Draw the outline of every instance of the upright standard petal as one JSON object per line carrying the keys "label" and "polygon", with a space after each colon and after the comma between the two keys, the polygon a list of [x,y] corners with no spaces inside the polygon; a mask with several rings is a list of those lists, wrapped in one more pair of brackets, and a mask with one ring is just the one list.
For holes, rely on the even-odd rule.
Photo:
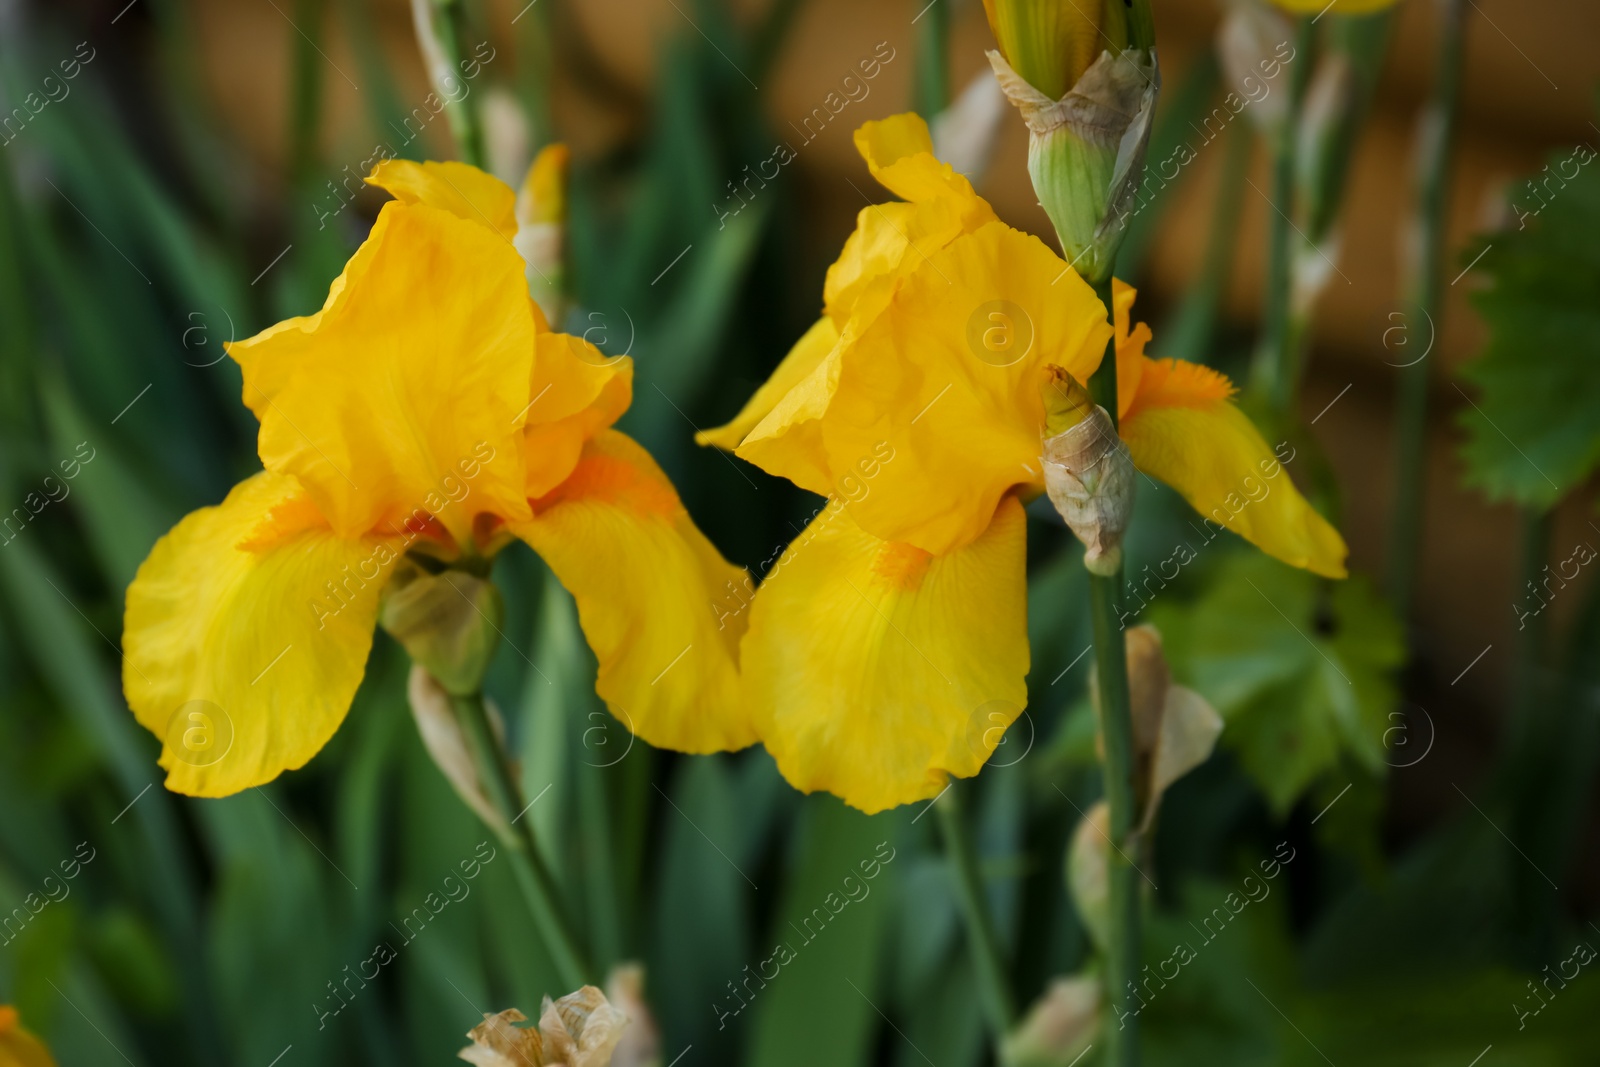
{"label": "upright standard petal", "polygon": [[402,540],[344,539],[310,520],[299,485],[291,477],[263,471],[237,486],[221,505],[193,512],[157,543],[128,589],[124,630],[123,688],[137,720],[160,739],[168,789],[198,796],[224,796],[270,781],[283,771],[299,768],[321,749],[342,722],[365,670],[382,587],[405,545]]}
{"label": "upright standard petal", "polygon": [[844,505],[830,505],[799,536],[761,585],[750,611],[750,629],[743,642],[744,676],[758,733],[788,782],[804,791],[828,790],[868,814],[937,795],[952,775],[976,775],[1025,704],[1029,652],[1026,628],[1025,516],[1015,497],[1005,497],[980,539],[940,557],[907,544],[885,542],[859,529]]}
{"label": "upright standard petal", "polygon": [[698,432],[694,440],[701,445],[710,445],[730,451],[736,448],[757,424],[766,418],[791,390],[797,386],[821,364],[838,340],[838,330],[831,318],[823,317],[802,335],[765,383],[752,395],[734,419],[722,426]]}
{"label": "upright standard petal", "polygon": [[338,534],[354,538],[379,528],[396,530],[419,509],[437,517],[459,541],[470,535],[472,516],[485,511],[511,520],[527,515],[520,436],[529,401],[536,327],[520,258],[512,246],[488,229],[431,206],[386,204],[366,241],[333,285],[326,307],[314,316],[287,321],[228,349],[244,372],[244,399],[260,419],[259,451],[267,469],[296,477]]}
{"label": "upright standard petal", "polygon": [[608,357],[583,337],[556,333],[541,333],[538,338],[523,443],[527,474],[526,493],[529,497],[545,496],[571,474],[587,441],[615,423],[631,404],[633,364],[629,356]]}
{"label": "upright standard petal", "polygon": [[446,211],[466,221],[485,226],[507,241],[512,241],[518,232],[518,222],[515,212],[516,197],[510,187],[488,173],[468,164],[451,161],[438,162],[395,159],[379,163],[365,182],[388,192],[403,203],[428,205]]}
{"label": "upright standard petal", "polygon": [[596,689],[620,721],[653,746],[694,753],[735,750],[756,740],[738,690],[738,642],[748,622],[749,581],[744,569],[728,564],[692,522],[668,479],[642,447],[618,431],[606,430],[588,443],[573,474],[552,493],[533,502],[534,517],[511,528],[540,554],[576,600],[583,631],[600,664]]}
{"label": "upright standard petal", "polygon": [[958,239],[908,274],[885,309],[840,356],[838,385],[822,423],[830,470],[847,471],[886,442],[898,457],[876,476],[865,496],[851,504],[852,517],[865,530],[885,540],[905,541],[938,555],[974,540],[986,530],[1002,496],[1017,485],[1041,487],[1040,442],[1045,419],[1040,390],[1046,364],[1057,364],[1082,382],[1097,368],[1111,332],[1104,308],[1089,286],[1039,240],[997,222]]}

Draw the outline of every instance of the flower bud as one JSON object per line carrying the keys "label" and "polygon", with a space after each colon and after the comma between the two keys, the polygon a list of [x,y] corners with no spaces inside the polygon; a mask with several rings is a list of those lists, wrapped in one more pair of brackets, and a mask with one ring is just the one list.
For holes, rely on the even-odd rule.
{"label": "flower bud", "polygon": [[398,565],[381,598],[379,622],[406,650],[413,662],[425,668],[452,697],[477,693],[497,645],[505,608],[498,592],[490,581],[454,568],[433,574],[409,558]]}
{"label": "flower bud", "polygon": [[517,197],[515,207],[518,229],[513,244],[524,259],[529,291],[549,321],[558,328],[565,313],[564,239],[567,215],[566,192],[571,153],[564,143],[552,143],[541,150],[530,165]]}
{"label": "flower bud", "polygon": [[1003,1067],[1073,1067],[1095,1041],[1100,1027],[1101,982],[1090,975],[1054,978],[1042,996],[1034,1004],[1018,1027],[1003,1039],[1000,1058]]}
{"label": "flower bud", "polygon": [[1121,562],[1121,542],[1130,519],[1136,486],[1134,466],[1105,409],[1092,404],[1085,387],[1059,366],[1049,365],[1041,393],[1046,413],[1046,436],[1042,446],[1042,467],[1049,499],[1086,548],[1085,565],[1093,574],[1114,575]]}
{"label": "flower bud", "polygon": [[[408,677],[407,696],[420,737],[433,761],[462,800],[501,837],[511,834],[511,826],[486,795],[449,694],[422,665],[414,663]],[[484,704],[491,726],[502,749],[505,742],[504,718],[494,703],[486,699]]]}
{"label": "flower bud", "polygon": [[[1224,726],[1220,716],[1197,692],[1173,684],[1159,633],[1152,625],[1137,625],[1124,631],[1134,752],[1133,781],[1139,808],[1141,834],[1149,830],[1163,794],[1173,783],[1208,759]],[[1090,698],[1099,713],[1099,681],[1097,668],[1091,667]],[[1098,742],[1103,754],[1103,740]]]}
{"label": "flower bud", "polygon": [[985,0],[990,23],[1000,48],[987,54],[1002,89],[1021,114],[1030,131],[1029,170],[1038,199],[1054,225],[1070,265],[1091,282],[1108,279],[1126,228],[1126,216],[1139,188],[1160,81],[1145,0]]}
{"label": "flower bud", "polygon": [[1110,921],[1109,888],[1110,818],[1108,804],[1103,799],[1090,808],[1075,830],[1067,858],[1067,883],[1072,899],[1091,941],[1102,953],[1108,948]]}

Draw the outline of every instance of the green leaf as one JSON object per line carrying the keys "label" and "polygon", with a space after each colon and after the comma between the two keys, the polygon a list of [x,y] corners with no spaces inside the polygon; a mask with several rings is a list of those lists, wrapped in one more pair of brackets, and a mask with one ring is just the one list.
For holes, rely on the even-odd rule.
{"label": "green leaf", "polygon": [[[869,817],[848,808],[831,796],[814,795],[805,802],[798,828],[801,845],[768,944],[759,949],[750,973],[778,971],[767,983],[754,982],[755,1033],[748,1061],[753,1067],[850,1067],[874,1062],[874,1040],[882,1019],[875,1004],[885,1001],[877,989],[877,977],[898,878],[892,842],[910,815],[907,807],[898,814]],[[861,863],[877,863],[876,879],[866,879]],[[728,996],[723,1005],[737,1008],[739,1003]]]}
{"label": "green leaf", "polygon": [[1404,660],[1403,632],[1387,607],[1360,576],[1334,584],[1254,553],[1240,553],[1220,565],[1200,599],[1185,608],[1156,603],[1150,616],[1166,638],[1167,651],[1178,678],[1207,697],[1227,721],[1222,742],[1231,748],[1280,816],[1345,756],[1374,776],[1384,773],[1383,740],[1397,697],[1393,673]]}
{"label": "green leaf", "polygon": [[1488,326],[1489,341],[1482,356],[1462,370],[1481,394],[1459,418],[1469,437],[1463,449],[1468,481],[1492,498],[1542,508],[1551,506],[1600,466],[1600,303],[1600,248],[1592,238],[1600,227],[1600,167],[1579,164],[1584,151],[1593,163],[1591,148],[1559,152],[1543,172],[1511,194],[1522,228],[1492,237],[1475,269],[1491,282],[1473,301]]}

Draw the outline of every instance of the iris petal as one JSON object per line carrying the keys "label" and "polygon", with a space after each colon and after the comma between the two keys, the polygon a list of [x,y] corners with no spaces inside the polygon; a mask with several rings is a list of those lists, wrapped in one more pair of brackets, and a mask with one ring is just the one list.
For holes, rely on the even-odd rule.
{"label": "iris petal", "polygon": [[403,545],[397,540],[345,539],[307,520],[303,491],[293,478],[264,471],[236,486],[221,505],[193,512],[157,543],[128,589],[123,640],[125,694],[138,721],[162,740],[168,789],[195,796],[225,796],[269,781],[284,771],[300,767],[321,749],[342,722],[365,670],[382,588]]}
{"label": "iris petal", "polygon": [[576,600],[582,629],[600,664],[596,689],[618,719],[651,745],[700,754],[742,748],[755,740],[739,691],[738,646],[748,620],[749,582],[743,569],[727,563],[689,518],[669,480],[643,448],[622,433],[607,429],[590,441],[570,478],[548,496],[534,502],[534,517],[511,528],[540,554]]}
{"label": "iris petal", "polygon": [[758,732],[787,780],[802,791],[827,790],[868,813],[938,795],[950,775],[976,775],[1025,703],[1029,653],[1026,629],[1025,520],[1020,503],[1007,496],[980,539],[938,558],[907,544],[881,541],[855,526],[851,506],[832,504],[807,527],[764,581],[750,612],[750,629],[743,643],[745,677]]}

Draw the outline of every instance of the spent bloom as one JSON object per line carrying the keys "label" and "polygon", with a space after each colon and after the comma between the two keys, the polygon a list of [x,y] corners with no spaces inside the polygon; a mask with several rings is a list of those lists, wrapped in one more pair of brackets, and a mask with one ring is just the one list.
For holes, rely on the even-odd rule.
{"label": "spent bloom", "polygon": [[597,690],[623,721],[652,743],[700,752],[741,747],[753,740],[735,706],[737,626],[719,628],[706,605],[727,582],[744,580],[693,525],[669,480],[640,445],[611,427],[631,401],[632,364],[552,329],[530,295],[515,193],[500,181],[465,164],[387,161],[367,180],[394,195],[314,315],[285,320],[227,349],[243,371],[243,399],[260,421],[258,449],[264,469],[237,485],[220,505],[193,512],[157,543],[127,592],[123,685],[135,717],[162,740],[168,788],[195,795],[228,795],[304,765],[327,742],[345,716],[362,677],[381,608],[396,624],[428,596],[493,623],[494,598],[477,599],[492,557],[515,537],[532,545],[577,600],[582,626],[600,664]]}
{"label": "spent bloom", "polygon": [[467,1033],[473,1044],[458,1052],[458,1058],[481,1067],[611,1067],[615,1050],[630,1019],[610,1003],[597,987],[586,986],[554,1001],[544,997],[538,1028],[516,1025],[527,1022],[526,1016],[515,1008],[484,1016],[484,1021]]}
{"label": "spent bloom", "polygon": [[1040,240],[1002,224],[965,179],[935,158],[923,120],[903,114],[857,130],[856,143],[875,178],[905,201],[866,207],[825,281],[824,312],[732,422],[700,437],[831,500],[769,572],[753,600],[741,648],[743,681],[753,727],[790,783],[806,791],[824,789],[869,812],[937,795],[951,775],[975,775],[1025,703],[1028,667],[1024,503],[1046,490],[1042,445],[1062,413],[1046,407],[1051,382],[1088,380],[1115,336],[1121,436],[1137,469],[1174,487],[1200,512],[1287,563],[1333,577],[1344,576],[1345,543],[1291,485],[1269,445],[1231,399],[1233,385],[1211,368],[1146,356],[1149,327],[1131,324],[1134,290],[1117,287],[1113,323],[1091,288]]}

